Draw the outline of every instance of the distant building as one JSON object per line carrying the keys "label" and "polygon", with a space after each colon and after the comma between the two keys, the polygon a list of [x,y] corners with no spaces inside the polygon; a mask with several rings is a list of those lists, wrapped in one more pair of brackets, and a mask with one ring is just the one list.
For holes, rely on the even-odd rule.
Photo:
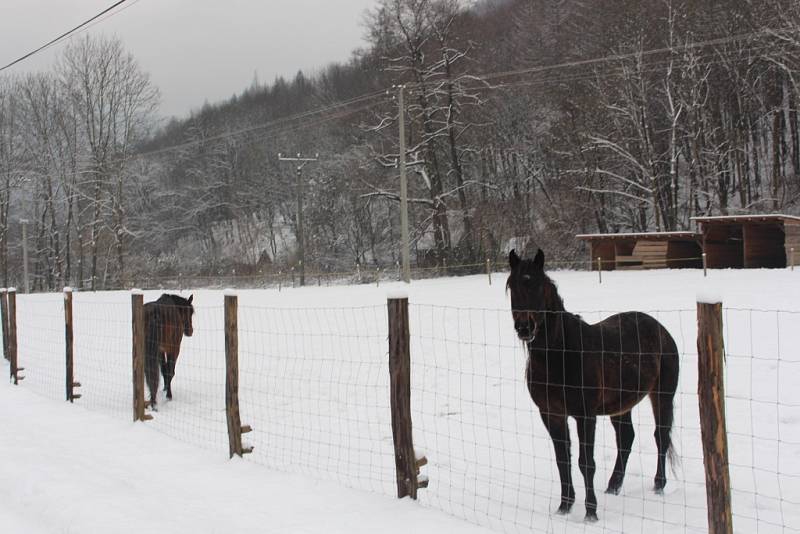
{"label": "distant building", "polygon": [[800,252],[800,217],[776,214],[767,215],[746,215],[699,217],[691,218],[700,226],[701,244],[707,255],[707,267],[712,268],[783,268],[792,263],[792,251]]}
{"label": "distant building", "polygon": [[588,242],[590,246],[590,259],[593,270],[599,270],[598,259],[602,264],[602,270],[631,269],[696,268],[702,268],[702,251],[700,247],[699,234],[692,232],[656,232],[650,233],[586,234],[576,235],[578,239]]}
{"label": "distant building", "polygon": [[777,214],[759,215],[744,215],[697,217],[690,219],[699,225],[699,232],[668,232],[601,234],[580,234],[575,237],[589,243],[592,269],[598,270],[598,258],[604,270],[629,269],[684,268],[702,268],[702,253],[706,254],[707,268],[783,268],[793,264],[800,250],[800,217]]}

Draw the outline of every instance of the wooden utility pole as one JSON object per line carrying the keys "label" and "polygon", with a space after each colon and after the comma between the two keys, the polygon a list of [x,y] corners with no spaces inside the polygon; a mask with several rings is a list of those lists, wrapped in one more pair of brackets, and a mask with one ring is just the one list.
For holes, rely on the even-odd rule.
{"label": "wooden utility pole", "polygon": [[401,241],[402,279],[405,283],[410,283],[410,254],[408,212],[407,183],[406,160],[405,110],[404,101],[404,94],[405,86],[402,85],[398,87],[398,103],[399,111],[398,115],[399,129],[399,161],[400,183]]}
{"label": "wooden utility pole", "polygon": [[22,237],[23,259],[24,285],[26,294],[30,292],[28,260],[27,226],[29,224],[29,220],[25,219],[21,219],[20,221],[22,228]]}
{"label": "wooden utility pole", "polygon": [[296,157],[285,157],[279,153],[278,155],[279,161],[283,161],[296,162],[297,190],[297,224],[298,260],[300,273],[300,286],[305,286],[305,242],[304,231],[303,208],[304,190],[303,192],[302,169],[309,163],[318,161],[318,153],[312,158],[301,157],[301,154],[297,154]]}
{"label": "wooden utility pole", "polygon": [[708,523],[709,534],[733,534],[731,496],[724,395],[724,353],[722,311],[722,303],[697,303],[698,335],[697,339],[698,359],[698,389],[700,420],[706,483]]}

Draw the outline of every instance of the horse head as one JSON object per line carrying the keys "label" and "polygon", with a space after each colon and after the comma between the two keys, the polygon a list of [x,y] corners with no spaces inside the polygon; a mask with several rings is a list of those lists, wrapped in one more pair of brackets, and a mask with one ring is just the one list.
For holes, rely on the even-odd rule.
{"label": "horse head", "polygon": [[546,312],[563,311],[563,305],[554,284],[544,272],[544,253],[540,248],[533,260],[521,259],[513,249],[509,255],[509,263],[511,270],[506,286],[511,298],[512,315],[514,320],[514,327],[519,338],[526,343],[533,340],[538,332],[544,319]]}
{"label": "horse head", "polygon": [[193,294],[187,299],[177,296],[173,296],[177,308],[179,312],[179,316],[183,327],[183,334],[188,337],[193,336],[193,331],[192,318],[194,313],[194,309],[192,304],[193,298]]}

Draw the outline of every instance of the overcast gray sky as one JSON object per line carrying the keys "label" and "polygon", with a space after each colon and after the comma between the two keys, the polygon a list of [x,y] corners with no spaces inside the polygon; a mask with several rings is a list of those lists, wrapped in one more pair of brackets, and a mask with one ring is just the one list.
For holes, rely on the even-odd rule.
{"label": "overcast gray sky", "polygon": [[[364,45],[363,12],[376,4],[376,0],[128,0],[115,15],[91,27],[87,32],[117,35],[162,92],[162,115],[186,116],[191,109],[198,109],[205,101],[214,102],[240,92],[251,83],[256,72],[261,82],[270,82],[279,74],[290,78],[300,69],[308,73],[333,61],[346,61],[353,50]],[[0,0],[0,65],[7,64],[112,5],[115,0]],[[49,69],[64,44],[63,42],[5,71],[18,73]]]}

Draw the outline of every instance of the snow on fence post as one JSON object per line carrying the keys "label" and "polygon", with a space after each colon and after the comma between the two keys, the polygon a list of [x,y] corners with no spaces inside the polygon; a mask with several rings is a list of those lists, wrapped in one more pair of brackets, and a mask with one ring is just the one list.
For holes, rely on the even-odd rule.
{"label": "snow on fence post", "polygon": [[392,428],[395,456],[398,499],[408,496],[416,500],[418,488],[427,487],[427,479],[418,480],[419,467],[426,464],[427,460],[424,456],[417,460],[413,444],[410,397],[410,342],[408,300],[407,296],[389,296],[388,302],[390,393]]}
{"label": "snow on fence post", "polygon": [[66,378],[66,401],[72,402],[82,396],[74,393],[74,387],[80,387],[80,383],[74,381],[74,351],[73,347],[74,343],[73,328],[73,297],[71,288],[65,286],[64,291],[65,334]]}
{"label": "snow on fence post", "polygon": [[145,413],[144,382],[145,346],[145,325],[143,295],[141,291],[135,289],[131,290],[132,306],[132,375],[133,397],[133,421],[146,421],[152,419],[152,415]]}
{"label": "snow on fence post", "polygon": [[707,502],[708,524],[710,534],[729,534],[733,533],[732,520],[731,497],[724,395],[724,352],[722,312],[722,304],[718,302],[712,303],[697,302],[698,335],[697,339],[698,359],[698,396],[705,471]]}
{"label": "snow on fence post", "polygon": [[10,360],[9,353],[9,324],[8,319],[7,288],[0,288],[0,313],[2,316],[2,327],[3,349],[3,355],[6,360]]}
{"label": "snow on fence post", "polygon": [[252,453],[253,447],[244,448],[242,444],[242,434],[253,430],[249,425],[242,426],[240,417],[238,393],[239,372],[238,367],[238,296],[230,290],[226,290],[224,300],[225,355],[226,363],[226,383],[225,392],[227,425],[229,441],[229,457],[231,458],[235,455],[242,456],[247,453]]}
{"label": "snow on fence post", "polygon": [[17,386],[20,379],[21,381],[24,377],[19,375],[20,371],[25,369],[18,367],[18,351],[17,338],[16,315],[16,288],[9,288],[7,292],[8,324],[8,346],[10,366],[10,377]]}

